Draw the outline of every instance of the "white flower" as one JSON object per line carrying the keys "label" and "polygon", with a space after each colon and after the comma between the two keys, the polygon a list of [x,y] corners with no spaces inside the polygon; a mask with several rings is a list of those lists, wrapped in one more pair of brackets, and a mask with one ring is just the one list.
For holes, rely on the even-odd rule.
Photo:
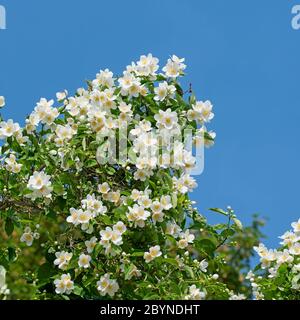
{"label": "white flower", "polygon": [[122,234],[117,230],[113,230],[111,235],[111,239],[110,239],[112,243],[116,244],[114,245],[119,245],[123,244],[122,238]]}
{"label": "white flower", "polygon": [[70,274],[63,274],[60,279],[56,279],[54,282],[54,283],[56,287],[55,292],[58,294],[70,294],[74,288],[74,283],[71,279],[71,278]]}
{"label": "white flower", "polygon": [[78,217],[79,215],[78,210],[77,210],[74,208],[70,208],[70,210],[69,210],[71,215],[67,217],[66,221],[69,223],[71,223],[75,225],[75,226],[79,224]]}
{"label": "white flower", "polygon": [[164,218],[164,213],[162,212],[154,212],[152,215],[152,219],[154,224],[156,224],[156,222],[163,222]]}
{"label": "white flower", "polygon": [[166,66],[162,69],[165,73],[166,76],[172,78],[176,78],[184,73],[183,72],[183,71],[186,67],[187,66],[183,63],[185,59],[181,59],[174,55],[170,58],[172,59],[168,59]]}
{"label": "white flower", "polygon": [[122,113],[131,113],[131,111],[132,105],[130,104],[126,104],[126,103],[122,101],[119,105],[118,108]]}
{"label": "white flower", "polygon": [[26,127],[25,125],[26,130],[28,133],[32,133],[35,130],[39,123],[39,118],[37,114],[33,113],[26,119]]}
{"label": "white flower", "polygon": [[214,114],[212,113],[212,109],[213,107],[210,101],[204,101],[206,102],[200,101],[196,102],[196,105],[193,107],[195,111],[199,113],[200,116],[199,119],[202,122],[208,122],[214,118]]}
{"label": "white flower", "polygon": [[178,118],[177,114],[175,111],[171,111],[171,109],[170,108],[165,111],[161,110],[159,110],[159,113],[154,116],[154,117],[157,122],[157,126],[159,127],[163,127],[170,130],[171,129],[177,124]]}
{"label": "white flower", "polygon": [[130,195],[131,199],[133,199],[135,201],[139,200],[140,196],[141,198],[142,192],[136,189],[133,189],[131,193],[131,197]]}
{"label": "white flower", "polygon": [[269,273],[268,278],[269,278],[271,279],[276,277],[277,276],[277,272],[278,270],[277,266],[273,268],[270,268],[268,269]]}
{"label": "white flower", "polygon": [[140,196],[138,200],[138,204],[144,207],[145,208],[150,208],[152,204],[152,200],[150,199],[148,195],[143,195],[141,196]]}
{"label": "white flower", "polygon": [[295,233],[300,234],[300,218],[297,222],[293,222],[291,225],[294,230]]}
{"label": "white flower", "polygon": [[229,299],[230,300],[245,300],[246,298],[244,294],[237,294],[231,293]]}
{"label": "white flower", "polygon": [[80,267],[85,268],[85,269],[90,267],[91,256],[89,255],[82,254],[79,256],[78,265]]}
{"label": "white flower", "polygon": [[166,226],[166,229],[165,233],[169,235],[171,235],[175,238],[179,238],[178,237],[182,230],[176,223],[169,221]]}
{"label": "white flower", "polygon": [[152,77],[156,75],[156,71],[157,71],[159,67],[158,64],[159,60],[157,58],[153,57],[151,53],[150,52],[147,56],[143,55],[141,56],[139,61],[138,61],[136,66],[133,67],[133,71],[135,71],[137,75],[142,76],[152,76]]}
{"label": "white flower", "polygon": [[189,288],[189,294],[186,298],[186,299],[193,300],[201,300],[205,299],[206,295],[206,293],[197,288],[196,285],[191,285]]}
{"label": "white flower", "polygon": [[151,175],[150,171],[148,171],[145,169],[138,169],[134,174],[133,176],[134,180],[146,181],[147,177],[150,177]]}
{"label": "white flower", "polygon": [[102,245],[106,248],[110,248],[110,240],[113,244],[118,245],[119,245],[123,244],[122,237],[122,235],[125,231],[126,233],[126,227],[122,221],[118,221],[113,227],[114,228],[108,227],[106,227],[106,229],[100,231],[101,240],[100,243]]}
{"label": "white flower", "polygon": [[110,275],[108,274],[103,275],[97,283],[97,289],[103,297],[104,296],[108,294],[112,298],[119,289],[119,286],[116,280],[114,279],[110,279]]}
{"label": "white flower", "polygon": [[69,125],[61,126],[63,125],[57,125],[55,132],[56,133],[56,137],[55,141],[58,147],[59,146],[63,146],[64,144],[64,142],[71,140],[73,136],[75,133],[74,129]]}
{"label": "white flower", "polygon": [[54,100],[49,100],[48,102],[45,98],[41,98],[39,102],[37,104],[34,110],[34,112],[37,116],[39,120],[40,121],[44,124],[51,125],[54,121],[59,115],[59,111],[55,108],[52,108],[53,102],[54,104]]}
{"label": "white flower", "polygon": [[49,198],[51,197],[51,193],[53,189],[52,186],[50,179],[51,179],[51,176],[47,175],[44,171],[39,172],[35,171],[31,177],[30,177],[27,185],[28,189],[32,191],[32,195],[28,195],[33,199],[35,199],[41,197],[45,197]]}
{"label": "white flower", "polygon": [[188,192],[190,192],[195,188],[197,187],[197,183],[196,183],[195,179],[188,174],[184,174],[178,179],[175,177],[173,177],[173,180],[175,188],[181,193],[184,194]]}
{"label": "white flower", "polygon": [[108,183],[106,182],[103,183],[98,185],[98,192],[102,193],[103,194],[107,194],[110,189],[110,187]]}
{"label": "white flower", "polygon": [[294,276],[292,280],[292,284],[291,288],[295,290],[299,290],[300,288],[300,280],[299,282],[300,278],[300,274],[299,274],[295,276]]}
{"label": "white flower", "polygon": [[110,192],[106,195],[108,196],[107,199],[108,201],[112,202],[117,205],[120,201],[120,197],[121,195],[119,189],[118,191]]}
{"label": "white flower", "polygon": [[267,250],[267,249],[263,243],[259,243],[259,246],[254,246],[253,248],[261,257],[266,254]]}
{"label": "white flower", "polygon": [[277,251],[275,250],[269,249],[271,250],[266,250],[266,251],[262,253],[261,261],[262,265],[262,268],[268,267],[270,263],[271,262],[276,260],[277,258]]}
{"label": "white flower", "polygon": [[67,96],[68,95],[68,91],[67,90],[63,90],[65,91],[59,92],[56,93],[56,97],[59,102],[63,101]]}
{"label": "white flower", "polygon": [[151,208],[152,212],[157,213],[159,213],[163,211],[163,207],[161,203],[160,202],[156,200],[157,201],[152,202]]}
{"label": "white flower", "polygon": [[22,165],[23,164],[18,164],[16,161],[16,156],[14,154],[10,154],[9,158],[6,158],[5,160],[6,166],[5,166],[8,171],[15,173],[19,173],[21,171]]}
{"label": "white flower", "polygon": [[20,239],[21,242],[25,242],[27,246],[31,246],[33,242],[34,238],[34,236],[30,228],[28,227],[26,227],[23,234],[22,235]]}
{"label": "white flower", "polygon": [[289,249],[289,253],[293,255],[300,255],[300,243],[298,242],[299,243],[294,243]]}
{"label": "white flower", "polygon": [[130,134],[134,136],[138,136],[142,134],[143,133],[151,131],[151,123],[145,119],[141,121],[135,127],[135,128],[130,131]]}
{"label": "white flower", "polygon": [[5,105],[5,97],[4,96],[0,96],[0,108],[4,107]]}
{"label": "white flower", "polygon": [[250,280],[250,279],[254,279],[255,275],[251,269],[247,274],[245,278],[245,279]]}
{"label": "white flower", "polygon": [[114,86],[114,82],[113,73],[108,69],[104,69],[106,70],[100,70],[100,72],[96,75],[96,79],[93,81],[93,85],[94,87],[103,86],[109,87],[109,88]]}
{"label": "white flower", "polygon": [[281,243],[279,244],[285,245],[289,247],[293,245],[296,242],[300,240],[300,236],[291,231],[287,231],[282,236],[278,237],[284,241],[279,242]]}
{"label": "white flower", "polygon": [[100,231],[100,233],[101,239],[106,241],[111,240],[113,232],[112,228],[108,227],[106,227],[105,230]]}
{"label": "white flower", "polygon": [[174,85],[167,85],[169,84],[165,81],[161,83],[159,83],[159,86],[154,89],[155,95],[154,100],[158,101],[162,101],[166,99],[167,98],[173,98],[176,91],[176,89]]}
{"label": "white flower", "polygon": [[168,210],[172,208],[173,206],[172,207],[171,197],[169,195],[165,195],[161,197],[160,202],[164,210]]}
{"label": "white flower", "polygon": [[122,221],[120,221],[116,223],[113,227],[113,231],[119,232],[121,235],[126,232],[127,229],[125,225]]}
{"label": "white flower", "polygon": [[289,263],[291,263],[293,260],[294,259],[293,256],[292,257],[287,249],[283,250],[285,251],[281,251],[277,252],[277,254],[276,259],[278,264]]}
{"label": "white flower", "polygon": [[203,272],[207,272],[207,268],[209,264],[208,263],[205,259],[201,261],[199,267],[200,265],[200,270]]}
{"label": "white flower", "polygon": [[147,263],[151,262],[153,260],[158,257],[162,255],[162,253],[160,249],[160,246],[158,245],[154,246],[149,248],[149,252],[145,252],[144,254],[144,258],[146,262]]}
{"label": "white flower", "polygon": [[0,139],[4,139],[15,135],[20,131],[20,127],[18,123],[14,123],[13,120],[10,119],[6,122],[4,122],[4,121],[0,123]]}
{"label": "white flower", "polygon": [[92,253],[97,243],[97,238],[95,237],[93,237],[89,240],[85,241],[85,243],[87,250],[88,253]]}
{"label": "white flower", "polygon": [[82,205],[82,208],[92,213],[93,217],[95,217],[99,214],[103,214],[106,213],[107,209],[103,204],[102,201],[98,200],[95,195],[96,194],[91,194],[93,195],[88,195],[87,198],[81,201]]}
{"label": "white flower", "polygon": [[189,244],[194,242],[195,236],[192,234],[190,234],[189,230],[186,230],[183,234],[183,232],[179,235],[181,239],[178,242],[178,247],[181,249],[185,249],[188,245]]}
{"label": "white flower", "polygon": [[1,264],[0,267],[0,295],[8,295],[10,294],[10,290],[7,288],[6,279],[6,270]]}
{"label": "white flower", "polygon": [[295,273],[300,273],[300,263],[296,264],[295,264],[292,269],[292,272]]}
{"label": "white flower", "polygon": [[92,215],[91,212],[87,211],[84,211],[80,209],[78,211],[78,223],[83,224],[88,224],[91,219],[92,219]]}
{"label": "white flower", "polygon": [[145,208],[136,204],[132,207],[128,207],[129,213],[128,211],[127,216],[128,220],[134,222],[136,226],[143,227],[145,226],[145,222],[150,215],[150,212],[146,210],[145,209]]}
{"label": "white flower", "polygon": [[123,96],[127,96],[128,95],[132,97],[136,97],[139,95],[141,86],[139,79],[137,78],[131,73],[127,71],[124,71],[123,76],[124,77],[119,78],[118,81],[120,85],[121,89],[121,93]]}
{"label": "white flower", "polygon": [[56,252],[55,254],[56,258],[54,261],[54,265],[57,265],[59,269],[60,269],[64,270],[68,265],[73,255],[74,254],[64,251],[60,252]]}

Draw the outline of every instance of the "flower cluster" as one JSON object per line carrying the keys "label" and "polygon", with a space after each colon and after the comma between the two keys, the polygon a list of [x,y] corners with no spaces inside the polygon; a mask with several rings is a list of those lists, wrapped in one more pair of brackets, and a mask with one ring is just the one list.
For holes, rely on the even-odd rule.
{"label": "flower cluster", "polygon": [[54,261],[54,265],[57,265],[59,269],[65,270],[68,265],[68,264],[71,259],[73,254],[69,252],[61,251],[63,252],[57,252],[55,253],[56,259]]}
{"label": "flower cluster", "polygon": [[70,274],[62,274],[60,278],[55,280],[54,283],[56,287],[55,292],[58,294],[70,294],[74,288],[74,283],[71,279],[71,278]]}
{"label": "flower cluster", "polygon": [[93,230],[93,226],[89,224],[90,220],[97,217],[100,214],[104,214],[107,210],[107,208],[103,205],[102,201],[96,198],[95,194],[91,194],[93,195],[88,195],[87,198],[82,200],[81,203],[82,204],[81,209],[77,209],[73,208],[70,209],[70,216],[67,217],[66,222],[71,223],[76,226],[80,224],[81,225],[81,229],[87,231],[85,232],[91,233]]}
{"label": "flower cluster", "polygon": [[27,196],[34,200],[37,198],[43,197],[47,198],[51,198],[52,187],[51,180],[51,176],[47,175],[44,171],[39,172],[35,171],[31,177],[30,176],[27,186],[27,188],[32,192]]}
{"label": "flower cluster", "polygon": [[254,295],[256,299],[269,299],[273,291],[277,291],[273,284],[279,283],[281,289],[277,292],[275,298],[294,299],[300,291],[300,218],[299,220],[291,224],[292,230],[287,231],[283,235],[279,237],[281,240],[280,244],[283,245],[278,249],[269,249],[262,243],[258,246],[254,248],[257,253],[260,257],[261,269],[267,271],[262,275],[257,275],[250,271],[247,277],[250,280]]}
{"label": "flower cluster", "polygon": [[100,233],[101,239],[100,243],[105,249],[105,254],[110,254],[114,255],[115,254],[112,248],[112,244],[119,246],[123,244],[123,240],[122,237],[123,233],[125,233],[127,229],[123,222],[119,220],[112,228],[110,227],[106,227],[105,230],[101,230]]}
{"label": "flower cluster", "polygon": [[97,289],[102,296],[108,295],[112,298],[119,289],[119,286],[116,280],[114,279],[110,279],[110,275],[109,274],[105,274],[105,275],[101,277],[99,281],[97,283]]}
{"label": "flower cluster", "polygon": [[22,242],[26,243],[27,246],[31,246],[34,240],[35,239],[39,239],[40,235],[36,230],[33,232],[30,227],[27,226],[24,230],[24,232],[21,237],[20,240]]}
{"label": "flower cluster", "polygon": [[145,252],[144,254],[144,258],[146,262],[147,263],[148,263],[155,259],[156,258],[161,256],[162,254],[161,249],[160,251],[160,247],[158,244],[157,246],[151,247],[148,252]]}
{"label": "flower cluster", "polygon": [[195,286],[197,285],[191,285],[189,288],[189,293],[185,298],[188,300],[204,300],[206,296],[206,294],[205,292],[200,290],[200,289]]}
{"label": "flower cluster", "polygon": [[21,171],[22,165],[22,164],[17,163],[15,155],[11,153],[8,158],[5,159],[6,166],[5,164],[5,166],[7,170],[13,173],[19,173]]}

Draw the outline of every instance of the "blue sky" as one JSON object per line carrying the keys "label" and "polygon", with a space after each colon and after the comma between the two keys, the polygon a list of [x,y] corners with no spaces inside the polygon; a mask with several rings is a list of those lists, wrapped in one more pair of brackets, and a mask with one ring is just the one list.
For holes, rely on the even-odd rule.
{"label": "blue sky", "polygon": [[270,218],[265,231],[268,236],[267,245],[277,246],[277,237],[290,227],[290,223],[300,217],[299,194],[300,171],[299,167],[300,105],[299,75],[300,71],[300,32],[291,28],[291,9],[298,1],[253,0],[249,1],[234,0],[140,1],[100,1],[92,0],[78,1],[0,0],[0,4],[7,8],[7,30],[0,30],[0,95],[6,96],[8,106],[2,111],[5,118],[12,118],[23,123],[23,119],[33,108],[40,97],[54,98],[56,92],[65,88],[72,92],[78,87],[82,86],[85,79],[90,79],[102,68],[108,67],[119,74],[127,64],[136,59],[142,54],[151,52],[163,62],[173,53],[186,58],[188,67],[185,85],[190,81],[199,99],[209,99],[213,102],[216,116],[210,127],[218,133],[216,146],[206,152],[205,172],[197,178],[200,187],[191,196],[197,200],[199,209],[205,214],[211,216],[211,221],[219,220],[206,210],[211,207],[224,207],[230,204],[243,222],[247,223],[254,212]]}

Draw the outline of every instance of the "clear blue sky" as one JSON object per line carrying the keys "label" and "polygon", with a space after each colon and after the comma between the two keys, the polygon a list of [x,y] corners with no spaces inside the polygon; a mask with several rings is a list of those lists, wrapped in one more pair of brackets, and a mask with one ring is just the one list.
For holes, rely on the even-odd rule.
{"label": "clear blue sky", "polygon": [[54,98],[56,92],[66,88],[70,92],[83,85],[83,80],[92,78],[100,68],[110,67],[115,73],[120,73],[126,65],[144,53],[151,52],[163,62],[172,53],[185,57],[188,65],[187,76],[199,98],[213,100],[216,116],[211,127],[217,131],[217,144],[206,153],[206,166],[204,174],[198,178],[199,187],[192,197],[198,201],[198,206],[205,214],[208,207],[223,207],[229,204],[234,208],[243,222],[249,222],[252,213],[259,213],[270,218],[265,230],[269,238],[265,243],[275,246],[278,241],[277,237],[289,227],[290,223],[300,217],[299,195],[300,171],[299,165],[300,151],[300,88],[299,84],[300,62],[300,32],[291,28],[291,7],[299,1],[285,0],[278,1],[270,0],[195,0],[179,1],[163,0],[140,1],[136,0],[120,1],[102,1],[90,0],[80,1],[0,0],[7,10],[7,31],[0,30],[0,94],[7,97],[7,106],[2,113],[6,119],[12,118],[23,123],[23,119],[33,108],[40,97]]}

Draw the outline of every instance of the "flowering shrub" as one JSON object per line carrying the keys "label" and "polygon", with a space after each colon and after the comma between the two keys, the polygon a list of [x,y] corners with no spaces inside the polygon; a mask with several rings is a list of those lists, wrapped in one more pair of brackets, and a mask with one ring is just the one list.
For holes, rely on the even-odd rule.
{"label": "flowering shrub", "polygon": [[[228,297],[229,293],[225,285],[217,283],[217,277],[206,273],[209,261],[213,259],[218,243],[222,243],[225,235],[208,226],[205,221],[193,208],[187,194],[197,186],[196,181],[189,173],[195,165],[195,157],[180,139],[169,139],[188,129],[193,133],[193,141],[197,144],[212,145],[215,134],[207,131],[204,125],[214,118],[210,101],[197,101],[191,93],[187,101],[177,79],[182,76],[185,68],[184,60],[174,56],[168,60],[162,74],[158,74],[158,59],[150,55],[141,57],[139,61],[128,66],[121,77],[115,78],[110,70],[100,71],[95,80],[89,81],[87,89],[78,89],[75,96],[68,96],[66,91],[57,94],[58,106],[54,108],[54,101],[42,98],[27,119],[24,129],[12,120],[0,122],[0,138],[5,141],[1,151],[1,216],[8,239],[8,247],[2,249],[2,263],[7,265],[21,256],[24,247],[34,246],[33,254],[42,255],[38,265],[32,267],[27,276],[39,298],[75,297],[92,298],[184,298],[195,299]],[[13,237],[19,230],[23,230],[17,244]],[[224,230],[234,229],[237,225],[229,223]],[[214,263],[216,271],[220,262],[216,256]],[[111,138],[117,136],[115,147]],[[232,218],[230,212],[223,213]],[[124,157],[124,150],[130,154]],[[122,142],[125,149],[120,148]]]}
{"label": "flowering shrub", "polygon": [[[260,234],[256,227],[251,227],[242,232],[242,226],[231,208],[211,210],[226,217],[227,223],[211,226],[195,208],[187,194],[198,186],[191,173],[198,170],[195,153],[214,144],[215,133],[205,128],[213,118],[212,105],[209,101],[197,101],[190,89],[184,92],[178,81],[186,67],[184,60],[173,55],[159,73],[158,59],[149,54],[130,64],[119,78],[107,69],[100,71],[94,80],[87,82],[87,88],[80,88],[73,97],[65,91],[56,94],[57,102],[42,98],[28,117],[23,128],[12,120],[0,120],[1,157],[0,176],[0,237],[0,260],[2,279],[7,275],[9,291],[3,279],[0,283],[0,294],[13,298],[54,299],[245,299],[249,293],[242,280],[240,271],[245,267]],[[5,98],[0,96],[0,108],[5,106]],[[238,256],[234,251],[239,243]]]}
{"label": "flowering shrub", "polygon": [[279,237],[283,241],[279,242],[282,246],[278,249],[267,249],[264,244],[260,243],[257,247],[254,248],[260,257],[260,265],[257,266],[254,272],[250,271],[247,276],[250,281],[252,288],[254,297],[257,299],[275,299],[300,300],[300,218],[298,221],[291,224],[293,230],[289,230]]}

